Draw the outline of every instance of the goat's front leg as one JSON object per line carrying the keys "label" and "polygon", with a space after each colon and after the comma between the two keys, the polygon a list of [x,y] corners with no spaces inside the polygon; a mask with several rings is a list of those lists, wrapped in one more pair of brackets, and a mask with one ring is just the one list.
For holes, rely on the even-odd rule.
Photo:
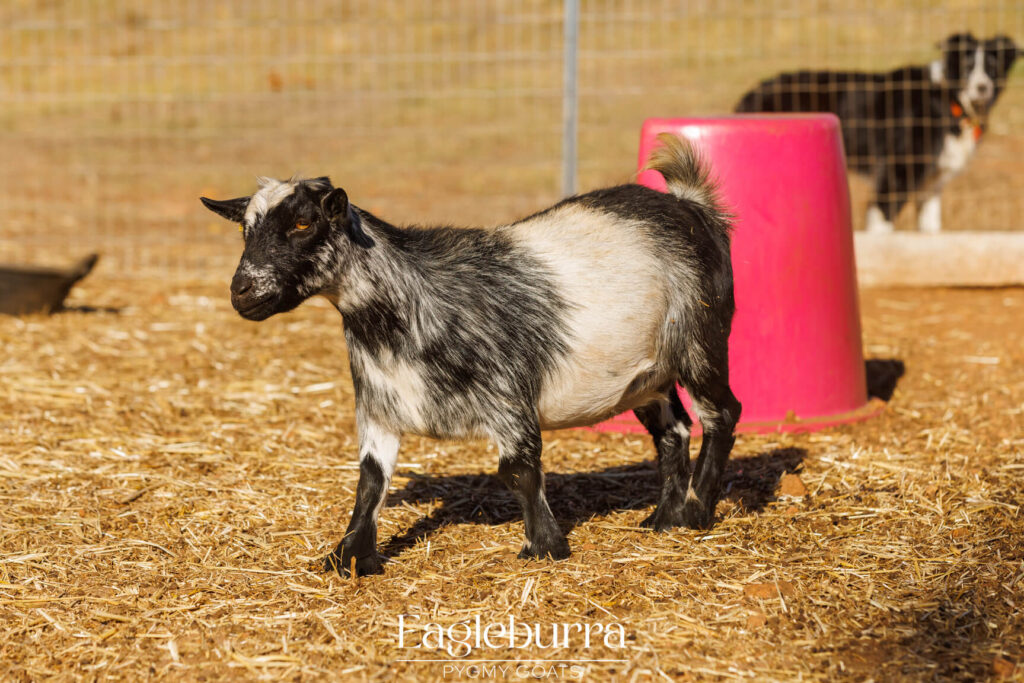
{"label": "goat's front leg", "polygon": [[399,435],[370,420],[361,420],[359,429],[360,445],[360,471],[353,514],[344,537],[332,553],[324,559],[324,571],[336,571],[343,576],[348,576],[354,564],[357,576],[381,572],[381,562],[377,552],[377,520],[386,498],[389,484],[396,464],[400,440]]}
{"label": "goat's front leg", "polygon": [[520,502],[523,512],[526,541],[519,555],[521,559],[550,557],[557,560],[567,558],[570,553],[566,538],[556,523],[545,497],[543,472],[541,466],[542,445],[539,427],[536,420],[526,420],[521,429],[499,440],[500,457],[498,475]]}

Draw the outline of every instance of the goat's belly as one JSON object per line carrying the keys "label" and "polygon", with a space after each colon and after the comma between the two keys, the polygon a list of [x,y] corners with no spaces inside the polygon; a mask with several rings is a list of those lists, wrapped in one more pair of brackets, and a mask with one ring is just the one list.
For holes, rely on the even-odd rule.
{"label": "goat's belly", "polygon": [[558,429],[594,424],[622,412],[658,399],[661,395],[657,388],[666,381],[656,375],[654,360],[646,359],[618,365],[573,363],[552,374],[544,384],[538,403],[538,411],[541,429]]}

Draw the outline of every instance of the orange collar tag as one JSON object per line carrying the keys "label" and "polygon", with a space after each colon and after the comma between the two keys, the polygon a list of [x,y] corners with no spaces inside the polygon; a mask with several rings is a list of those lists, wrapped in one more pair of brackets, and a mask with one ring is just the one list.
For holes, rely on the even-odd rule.
{"label": "orange collar tag", "polygon": [[953,101],[950,106],[950,110],[952,114],[962,125],[963,119],[967,119],[967,122],[972,124],[972,130],[973,138],[976,142],[982,137],[983,131],[982,126],[966,116],[963,108],[958,101]]}

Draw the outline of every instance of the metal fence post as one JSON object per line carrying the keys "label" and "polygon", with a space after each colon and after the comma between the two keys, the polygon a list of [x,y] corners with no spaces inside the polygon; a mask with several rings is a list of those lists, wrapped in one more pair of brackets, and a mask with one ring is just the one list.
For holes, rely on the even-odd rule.
{"label": "metal fence post", "polygon": [[564,0],[563,80],[563,132],[562,155],[562,192],[564,196],[573,195],[576,191],[578,101],[577,96],[577,63],[579,20],[579,0]]}

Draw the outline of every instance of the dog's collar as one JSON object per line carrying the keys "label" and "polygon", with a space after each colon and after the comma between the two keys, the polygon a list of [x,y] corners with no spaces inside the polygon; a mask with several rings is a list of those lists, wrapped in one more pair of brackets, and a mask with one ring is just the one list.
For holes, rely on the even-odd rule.
{"label": "dog's collar", "polygon": [[952,100],[950,107],[950,111],[958,123],[962,126],[966,123],[970,125],[972,130],[974,139],[978,140],[982,137],[984,130],[982,123],[976,118],[966,113],[964,107],[956,100]]}

